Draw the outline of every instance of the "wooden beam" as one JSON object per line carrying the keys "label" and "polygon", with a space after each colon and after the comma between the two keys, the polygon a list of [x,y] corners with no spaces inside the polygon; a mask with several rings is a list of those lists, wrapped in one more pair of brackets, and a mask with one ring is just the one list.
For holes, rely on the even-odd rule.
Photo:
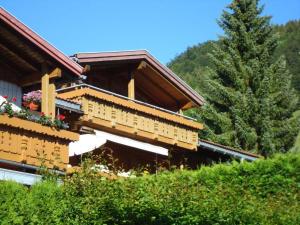
{"label": "wooden beam", "polygon": [[130,79],[128,85],[128,98],[135,99],[135,85],[134,76],[135,76],[133,72],[131,72],[130,77]]}
{"label": "wooden beam", "polygon": [[190,102],[186,103],[183,107],[182,105],[181,110],[184,110],[192,108],[194,105],[192,102]]}
{"label": "wooden beam", "polygon": [[4,56],[1,54],[1,50],[0,53],[1,62],[0,60],[0,66],[3,66],[9,68],[9,70],[10,70],[16,74],[20,75],[24,73],[24,71],[13,63],[13,62],[9,60]]}
{"label": "wooden beam", "polygon": [[62,72],[60,68],[56,67],[58,68],[56,68],[49,73],[49,77],[50,79],[55,78],[60,78],[62,76]]}
{"label": "wooden beam", "polygon": [[41,87],[42,93],[41,110],[44,114],[45,112],[45,115],[49,115],[49,94],[48,96],[49,90],[49,74],[47,72],[47,66],[43,64],[42,67],[42,72]]}
{"label": "wooden beam", "polygon": [[[25,77],[21,79],[20,84],[20,86],[25,87],[25,86],[29,86],[35,84],[37,84],[41,82],[41,78],[43,74],[39,72],[36,73],[25,75]],[[50,79],[60,78],[62,76],[62,72],[60,68],[56,68],[50,72],[48,72],[49,78]]]}
{"label": "wooden beam", "polygon": [[162,107],[162,106],[158,99],[157,98],[153,98],[155,97],[150,93],[149,93],[142,88],[144,87],[140,87],[136,85],[135,87],[136,89],[136,95],[141,97],[141,101],[145,101],[146,102],[143,98],[144,96],[147,100],[148,98],[152,104],[157,106]]}
{"label": "wooden beam", "polygon": [[[1,71],[2,70],[4,69],[5,72],[2,71],[1,75],[0,73],[0,79],[9,81],[10,82],[18,84],[19,78],[21,73],[22,75],[22,72],[21,72],[14,67],[12,67],[8,64],[2,61],[0,61],[0,67],[2,67]],[[8,73],[14,74],[11,76],[7,76]],[[0,57],[1,59],[1,55]]]}
{"label": "wooden beam", "polygon": [[[165,78],[161,76],[160,72],[159,72],[153,67],[148,63],[144,61],[142,61],[137,68],[141,73],[146,73],[146,70],[150,70],[154,72],[157,75],[161,77],[170,85],[176,90],[180,93],[184,95],[184,96],[188,98],[186,94],[185,93],[181,91],[177,88]],[[177,99],[172,96],[174,95],[172,95],[168,92],[162,87],[157,84],[155,84],[153,80],[152,80],[146,76],[142,76],[146,79],[150,82],[151,82],[161,90],[168,96],[172,99],[178,104],[179,103]],[[192,102],[188,102],[185,106],[182,107],[182,109],[188,109],[192,107],[194,107],[194,105]]]}
{"label": "wooden beam", "polygon": [[86,73],[90,71],[91,70],[91,66],[89,65],[85,65],[83,69],[83,73]]}
{"label": "wooden beam", "polygon": [[41,79],[42,75],[39,71],[38,73],[34,73],[25,75],[21,78],[20,82],[19,82],[22,87],[33,85],[41,82]]}
{"label": "wooden beam", "polygon": [[141,70],[147,67],[148,64],[144,61],[143,61],[138,65],[137,70]]}
{"label": "wooden beam", "polygon": [[0,51],[5,52],[7,53],[9,57],[13,57],[20,62],[23,63],[32,70],[37,71],[38,69],[38,65],[31,61],[27,58],[22,57],[22,52],[20,51],[15,50],[17,49],[12,49],[12,46],[8,46],[8,44],[3,45],[5,44],[0,43]]}
{"label": "wooden beam", "polygon": [[[144,61],[142,61],[138,66],[136,70],[140,71],[140,73],[144,73],[144,71],[148,68],[156,74],[160,76],[161,76],[159,72],[154,68],[146,62]],[[169,97],[176,103],[178,103],[178,100],[176,99],[163,88],[157,84],[152,80],[147,77],[148,76],[143,76],[143,78],[147,79],[147,81],[151,83],[159,89]],[[164,79],[164,80],[168,81],[165,79]]]}
{"label": "wooden beam", "polygon": [[[9,28],[5,25],[4,24],[0,24],[1,36],[1,43],[5,46],[10,49],[24,59],[34,66],[36,67],[37,72],[40,68],[40,59],[45,57],[40,52],[36,50],[33,46],[24,40],[24,37],[19,36],[21,35],[16,35],[13,30]],[[32,52],[34,52],[34,55],[32,55]]]}
{"label": "wooden beam", "polygon": [[154,82],[151,78],[147,77],[143,71],[141,69],[140,73],[144,75],[142,76],[145,80],[147,82],[151,85],[155,87],[160,91],[174,102],[174,105],[178,105],[178,100],[168,92],[162,87],[158,84]]}

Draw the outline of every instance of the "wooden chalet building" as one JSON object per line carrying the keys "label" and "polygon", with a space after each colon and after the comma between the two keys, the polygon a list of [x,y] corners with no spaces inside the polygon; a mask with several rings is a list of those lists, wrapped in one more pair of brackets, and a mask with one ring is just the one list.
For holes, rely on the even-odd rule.
{"label": "wooden chalet building", "polygon": [[[169,69],[163,65],[146,51],[132,51],[93,53],[79,53],[69,57],[62,53],[2,8],[0,9],[0,179],[12,179],[25,184],[31,184],[41,177],[35,173],[41,164],[49,168],[63,173],[78,167],[83,156],[90,155],[101,155],[107,160],[109,155],[118,160],[117,165],[127,170],[134,168],[147,166],[150,171],[154,171],[161,167],[186,165],[192,168],[214,161],[226,160],[232,157],[253,161],[258,157],[249,153],[218,145],[214,143],[199,140],[198,131],[203,128],[202,124],[184,115],[182,111],[196,107],[201,107],[204,103],[204,99]],[[41,89],[40,109],[36,111],[31,110],[22,111],[22,97],[27,93],[32,93]],[[6,107],[8,102],[16,112],[12,114],[8,113]],[[58,125],[62,120],[70,125],[58,129]]]}

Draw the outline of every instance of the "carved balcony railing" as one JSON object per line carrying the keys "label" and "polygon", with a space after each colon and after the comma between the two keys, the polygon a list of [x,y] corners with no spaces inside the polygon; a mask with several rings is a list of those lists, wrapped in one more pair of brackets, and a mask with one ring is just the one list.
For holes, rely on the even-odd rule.
{"label": "carved balcony railing", "polygon": [[57,130],[53,128],[44,126],[35,122],[25,120],[17,118],[10,118],[6,115],[0,115],[0,159],[12,161],[26,164],[36,166],[44,165],[48,168],[53,168],[61,170],[66,170],[69,161],[68,150],[68,143],[79,139],[79,134],[64,130]]}
{"label": "carved balcony railing", "polygon": [[198,137],[198,130],[202,128],[202,124],[183,116],[167,110],[163,109],[144,103],[126,98],[110,92],[93,87],[89,85],[85,85],[78,89],[65,90],[58,95],[61,98],[74,100],[81,103],[84,114],[80,120],[81,125],[85,125],[91,127],[103,129],[115,133],[119,133],[128,136],[147,140],[153,142],[158,142],[183,148],[193,150],[197,149]]}

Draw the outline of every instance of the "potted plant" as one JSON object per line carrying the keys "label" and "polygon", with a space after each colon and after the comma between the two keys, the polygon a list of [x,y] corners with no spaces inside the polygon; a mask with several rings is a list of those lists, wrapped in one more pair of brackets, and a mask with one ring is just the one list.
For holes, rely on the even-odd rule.
{"label": "potted plant", "polygon": [[23,99],[23,105],[33,111],[37,111],[41,103],[42,94],[43,93],[39,90],[35,91],[32,91],[26,94],[24,94]]}

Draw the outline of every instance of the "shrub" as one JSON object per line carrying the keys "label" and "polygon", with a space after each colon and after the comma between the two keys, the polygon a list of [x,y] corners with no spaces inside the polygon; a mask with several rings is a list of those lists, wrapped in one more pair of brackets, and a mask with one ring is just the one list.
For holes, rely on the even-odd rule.
{"label": "shrub", "polygon": [[231,224],[300,224],[300,154],[288,154],[286,155],[278,155],[271,159],[258,161],[251,163],[233,163],[229,165],[221,164],[210,167],[203,167],[196,171],[186,171],[164,172],[160,174],[127,179],[108,180],[92,172],[87,172],[76,174],[72,177],[66,179],[64,184],[60,186],[49,182],[38,184],[29,189],[10,182],[0,182],[1,203],[0,210],[2,224],[120,224]]}

